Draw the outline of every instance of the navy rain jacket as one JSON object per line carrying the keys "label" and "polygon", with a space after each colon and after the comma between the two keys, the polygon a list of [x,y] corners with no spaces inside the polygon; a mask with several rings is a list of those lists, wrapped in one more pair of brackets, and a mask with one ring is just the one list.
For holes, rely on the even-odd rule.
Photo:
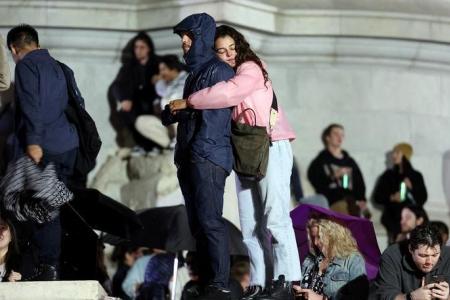
{"label": "navy rain jacket", "polygon": [[[179,166],[189,161],[191,155],[196,155],[206,159],[230,172],[231,172],[233,159],[230,137],[231,116],[232,108],[208,110],[189,110],[173,116],[165,112],[163,122],[165,124],[178,121],[177,136],[177,144],[175,152],[175,163]],[[184,32],[192,33],[193,43],[189,51],[184,57],[189,71],[189,75],[186,81],[183,98],[187,98],[192,93],[211,86],[221,81],[227,80],[235,76],[232,68],[216,57],[213,47],[214,43],[216,27],[214,19],[208,15],[203,13],[189,16],[174,27],[174,32],[180,35]]]}
{"label": "navy rain jacket", "polygon": [[70,124],[65,114],[65,110],[68,104],[68,89],[65,76],[61,67],[50,55],[47,49],[37,49],[27,54],[24,58],[17,63],[15,71],[15,87],[18,112],[16,116],[16,131],[21,148],[25,148],[25,146],[35,144],[41,146],[45,152],[52,154],[60,154],[78,147],[78,134],[73,124]]}

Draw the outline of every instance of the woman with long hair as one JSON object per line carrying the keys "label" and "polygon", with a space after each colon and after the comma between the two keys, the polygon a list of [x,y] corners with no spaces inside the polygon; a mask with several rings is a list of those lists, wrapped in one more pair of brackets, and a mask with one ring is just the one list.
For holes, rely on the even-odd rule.
{"label": "woman with long hair", "polygon": [[310,251],[302,265],[302,269],[303,277],[301,283],[301,287],[294,285],[294,289],[299,293],[303,295],[303,299],[313,300],[336,299],[340,289],[353,280],[359,278],[363,278],[366,273],[364,258],[359,252],[356,242],[349,229],[334,221],[326,219],[311,219],[308,224],[307,228]]}
{"label": "woman with long hair", "polygon": [[[266,176],[257,182],[241,176],[236,176],[236,184],[241,228],[250,258],[251,284],[244,295],[244,299],[254,299],[261,295],[267,286],[273,299],[286,299],[290,294],[289,282],[300,280],[301,276],[298,251],[290,217],[290,178],[293,162],[293,157],[290,141],[295,140],[295,133],[287,121],[285,114],[278,102],[278,111],[276,122],[270,116],[274,94],[265,65],[250,47],[244,36],[232,27],[223,25],[217,28],[215,42],[215,49],[217,56],[234,69],[237,74],[232,79],[218,83],[212,87],[204,89],[193,94],[187,100],[175,100],[170,103],[171,110],[175,111],[189,107],[200,110],[234,107],[232,115],[234,121],[239,121],[250,125],[265,126],[272,143],[269,152],[269,158]],[[266,278],[266,257],[273,257],[273,278]],[[265,253],[264,249],[270,249],[271,254]]]}
{"label": "woman with long hair", "polygon": [[413,168],[410,160],[413,154],[413,150],[412,146],[406,143],[400,143],[395,145],[392,151],[392,157],[393,167],[386,170],[379,178],[375,187],[373,194],[374,201],[384,207],[381,221],[387,230],[389,243],[395,242],[397,237],[401,231],[400,223],[401,219],[401,211],[405,206],[412,205],[422,207],[427,199],[427,192],[424,180],[422,174]]}
{"label": "woman with long hair", "polygon": [[12,223],[9,219],[4,218],[0,218],[0,281],[7,281],[11,282],[20,281],[22,277],[20,273],[13,271],[16,269],[17,271],[18,255],[19,252],[18,247],[17,237],[15,229]]}
{"label": "woman with long hair", "polygon": [[135,122],[137,117],[144,114],[160,114],[158,98],[155,88],[155,83],[158,78],[160,57],[156,54],[152,38],[145,32],[139,32],[127,45],[124,49],[122,55],[122,66],[112,86],[112,91],[114,98],[117,102],[114,108],[118,113],[118,121],[117,126],[127,130],[132,134],[132,138],[136,146],[135,150],[151,150],[155,145],[153,142],[147,139],[138,132],[135,127]]}

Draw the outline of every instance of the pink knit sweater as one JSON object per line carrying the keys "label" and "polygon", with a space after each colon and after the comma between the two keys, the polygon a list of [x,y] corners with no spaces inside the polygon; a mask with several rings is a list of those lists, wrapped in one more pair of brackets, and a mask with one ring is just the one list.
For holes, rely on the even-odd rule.
{"label": "pink knit sweater", "polygon": [[[199,110],[206,109],[217,109],[229,107],[234,107],[232,116],[235,122],[245,109],[250,108],[254,110],[256,117],[256,125],[266,127],[270,136],[272,141],[287,140],[285,139],[294,140],[296,136],[283,111],[278,100],[278,116],[276,124],[270,133],[269,126],[270,110],[272,102],[273,94],[272,86],[269,80],[265,85],[263,75],[261,70],[256,63],[250,61],[244,63],[238,67],[236,74],[231,80],[220,82],[211,87],[203,89],[189,96],[188,101],[189,106]],[[246,111],[241,122],[252,125],[255,125],[255,117],[251,111]]]}

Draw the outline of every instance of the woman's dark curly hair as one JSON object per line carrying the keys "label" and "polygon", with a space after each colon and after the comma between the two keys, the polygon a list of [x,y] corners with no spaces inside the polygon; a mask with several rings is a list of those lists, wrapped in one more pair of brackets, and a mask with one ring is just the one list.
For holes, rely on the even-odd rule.
{"label": "woman's dark curly hair", "polygon": [[122,50],[121,60],[122,64],[126,64],[135,63],[137,62],[134,51],[135,44],[138,40],[142,41],[148,46],[150,50],[149,55],[149,60],[150,62],[155,61],[156,57],[157,59],[157,55],[155,52],[154,44],[152,38],[144,31],[140,31],[132,38]]}
{"label": "woman's dark curly hair", "polygon": [[249,44],[243,35],[235,29],[229,26],[225,25],[220,25],[216,30],[215,39],[222,38],[228,36],[234,40],[235,44],[235,48],[237,53],[236,58],[236,68],[240,66],[243,63],[247,61],[252,61],[257,64],[260,68],[262,72],[264,78],[265,84],[269,79],[268,74],[262,63],[260,59],[251,48]]}

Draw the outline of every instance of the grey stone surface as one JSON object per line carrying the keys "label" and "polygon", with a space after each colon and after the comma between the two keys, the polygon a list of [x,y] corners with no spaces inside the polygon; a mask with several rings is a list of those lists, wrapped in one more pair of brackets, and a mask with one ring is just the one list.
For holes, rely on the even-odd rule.
{"label": "grey stone surface", "polygon": [[109,156],[96,173],[90,185],[116,200],[120,201],[129,207],[136,210],[153,207],[157,206],[157,202],[159,198],[164,197],[174,192],[179,188],[176,173],[176,168],[173,163],[173,151],[167,151],[158,155],[124,156],[120,154]]}
{"label": "grey stone surface", "polygon": [[17,282],[13,283],[5,282],[0,285],[0,300],[106,300],[107,294],[97,281],[54,281],[52,282]]}
{"label": "grey stone surface", "polygon": [[119,200],[121,199],[121,187],[126,184],[127,184],[129,180],[126,171],[127,161],[118,156],[114,155],[110,155],[101,165],[93,178],[90,187],[97,189],[103,193],[114,199]]}

